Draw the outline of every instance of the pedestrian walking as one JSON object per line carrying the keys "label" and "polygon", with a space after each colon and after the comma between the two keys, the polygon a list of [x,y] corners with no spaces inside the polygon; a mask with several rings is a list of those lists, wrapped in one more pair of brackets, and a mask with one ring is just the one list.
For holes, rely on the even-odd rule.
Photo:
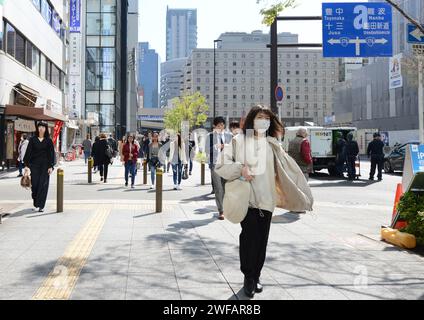
{"label": "pedestrian walking", "polygon": [[188,144],[189,148],[189,175],[192,175],[193,165],[193,160],[195,156],[195,148],[196,146],[195,141],[193,135],[193,133],[190,133]]}
{"label": "pedestrian walking", "polygon": [[90,157],[92,149],[92,142],[90,138],[90,135],[87,134],[86,138],[83,142],[82,144],[83,148],[85,163],[86,165],[89,157]]}
{"label": "pedestrian walking", "polygon": [[304,174],[305,178],[309,181],[309,174],[313,172],[313,162],[311,152],[311,148],[309,140],[307,138],[308,134],[306,128],[299,128],[296,134],[296,136],[293,140],[289,142],[288,152],[291,157],[295,160]]}
{"label": "pedestrian walking", "polygon": [[[283,132],[283,126],[279,119],[268,109],[262,106],[256,106],[251,109],[246,118],[243,128],[243,132],[234,137],[231,144],[226,145],[223,156],[219,158],[216,168],[216,173],[230,182],[238,179],[249,182],[247,189],[230,190],[241,201],[245,198],[245,203],[234,204],[234,211],[244,205],[246,212],[240,212],[242,230],[239,238],[240,242],[240,268],[244,276],[244,293],[249,297],[253,297],[255,293],[260,293],[263,289],[260,279],[262,269],[264,265],[268,240],[273,212],[276,206],[295,211],[304,210],[312,210],[313,198],[305,177],[293,159],[287,155],[277,140],[278,132]],[[243,194],[239,194],[238,190],[242,190]]]}
{"label": "pedestrian walking", "polygon": [[347,136],[346,152],[346,156],[348,172],[348,179],[349,181],[353,181],[356,177],[356,170],[355,165],[356,159],[359,153],[359,147],[357,141],[354,140],[353,134],[351,131]]}
{"label": "pedestrian walking", "polygon": [[23,176],[22,172],[25,165],[24,164],[24,159],[29,142],[27,138],[27,133],[26,135],[25,133],[21,135],[21,140],[18,147],[18,167],[19,173],[18,177],[22,177]]}
{"label": "pedestrian walking", "polygon": [[34,211],[44,212],[49,186],[49,178],[54,169],[55,161],[55,152],[53,142],[50,137],[48,129],[48,124],[44,122],[39,122],[37,125],[37,130],[34,136],[29,141],[24,159],[25,167],[25,173],[26,175],[30,174],[32,187],[31,186]]}
{"label": "pedestrian walking", "polygon": [[151,185],[150,189],[153,189],[155,185],[155,181],[156,171],[157,168],[160,168],[161,164],[161,162],[159,156],[160,149],[162,145],[159,141],[159,134],[156,132],[154,132],[152,137],[152,141],[149,145],[148,152],[147,161],[150,168],[151,176]]}
{"label": "pedestrian walking", "polygon": [[99,166],[98,161],[96,156],[97,152],[96,150],[97,150],[99,144],[100,138],[101,137],[97,136],[95,138],[95,142],[93,143],[91,153],[91,157],[93,158],[94,162],[93,169],[93,173],[97,173]]}
{"label": "pedestrian walking", "polygon": [[173,174],[174,190],[181,190],[181,183],[183,171],[183,166],[186,166],[188,164],[185,149],[185,145],[184,141],[182,141],[180,133],[172,136],[170,147],[170,161],[172,166]]}
{"label": "pedestrian walking", "polygon": [[381,136],[380,133],[374,133],[373,136],[374,140],[369,143],[367,150],[367,154],[368,156],[371,160],[371,168],[369,178],[369,180],[374,180],[374,177],[375,173],[377,167],[378,171],[377,175],[378,181],[382,181],[382,174],[384,159],[384,151],[383,153],[384,144],[381,140]]}
{"label": "pedestrian walking", "polygon": [[224,216],[223,201],[225,190],[225,180],[215,172],[215,166],[219,155],[223,150],[225,145],[231,142],[232,138],[232,134],[225,132],[225,119],[222,117],[216,117],[214,120],[214,131],[208,135],[209,147],[209,168],[211,172],[211,178],[213,189],[215,196],[216,205],[218,210],[218,220],[224,220]]}
{"label": "pedestrian walking", "polygon": [[110,165],[113,158],[113,150],[112,146],[108,142],[106,133],[100,134],[100,139],[97,144],[93,151],[94,153],[94,158],[99,170],[101,179],[105,183],[107,183],[108,171],[108,166]]}
{"label": "pedestrian walking", "polygon": [[112,148],[113,156],[114,157],[116,157],[118,154],[118,144],[114,138],[113,137],[111,133],[107,141],[111,147]]}
{"label": "pedestrian walking", "polygon": [[135,173],[138,156],[139,149],[135,143],[134,144],[135,138],[132,134],[127,137],[127,141],[123,147],[123,152],[125,167],[125,184],[126,188],[128,186],[129,174],[131,174],[131,188],[135,188],[135,179],[136,173]]}
{"label": "pedestrian walking", "polygon": [[344,166],[346,162],[346,141],[343,136],[343,132],[338,132],[336,133],[337,137],[335,148],[336,156],[336,168],[337,176],[345,178],[343,173],[344,171]]}
{"label": "pedestrian walking", "polygon": [[238,121],[234,121],[232,122],[231,122],[229,127],[231,132],[233,136],[235,136],[241,132],[243,131],[240,128],[240,123]]}

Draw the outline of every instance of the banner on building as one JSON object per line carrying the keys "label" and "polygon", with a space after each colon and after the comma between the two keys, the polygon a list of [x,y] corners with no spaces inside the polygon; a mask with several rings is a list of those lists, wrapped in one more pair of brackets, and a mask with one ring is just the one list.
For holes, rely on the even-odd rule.
{"label": "banner on building", "polygon": [[81,31],[81,1],[79,0],[70,0],[70,32],[73,33],[80,33]]}
{"label": "banner on building", "polygon": [[403,80],[401,72],[401,64],[402,54],[398,54],[398,55],[391,57],[389,63],[389,88],[392,89],[399,88],[403,86]]}
{"label": "banner on building", "polygon": [[63,121],[56,121],[55,123],[53,135],[53,144],[55,145],[59,136],[61,129],[63,125]]}
{"label": "banner on building", "polygon": [[82,97],[81,93],[82,89],[81,72],[81,34],[77,33],[72,33],[70,36],[70,55],[69,78],[69,108],[70,106],[69,115],[70,119],[79,119],[82,112],[81,105]]}

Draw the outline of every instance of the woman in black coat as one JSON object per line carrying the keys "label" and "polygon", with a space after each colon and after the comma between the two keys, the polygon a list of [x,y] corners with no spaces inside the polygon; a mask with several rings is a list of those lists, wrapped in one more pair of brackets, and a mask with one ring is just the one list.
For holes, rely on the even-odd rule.
{"label": "woman in black coat", "polygon": [[30,139],[24,159],[25,167],[25,174],[31,174],[32,194],[34,209],[39,211],[43,213],[45,206],[48,192],[50,176],[54,169],[55,161],[55,154],[53,142],[50,137],[47,123],[41,122],[37,124],[37,130],[34,136]]}
{"label": "woman in black coat", "polygon": [[[92,151],[95,162],[95,164],[98,168],[100,172],[101,180],[105,183],[107,182],[108,168],[109,165],[111,161],[111,157],[107,156],[107,151],[109,147],[109,143],[108,143],[106,134],[101,134],[100,136],[100,140],[94,144],[93,149]],[[112,153],[113,155],[113,151],[112,149]]]}
{"label": "woman in black coat", "polygon": [[99,140],[100,142],[100,137],[98,136],[95,137],[95,142],[93,144],[91,151],[91,157],[92,157],[94,161],[93,165],[94,173],[96,173],[99,165],[97,160],[96,159],[96,151],[98,144]]}

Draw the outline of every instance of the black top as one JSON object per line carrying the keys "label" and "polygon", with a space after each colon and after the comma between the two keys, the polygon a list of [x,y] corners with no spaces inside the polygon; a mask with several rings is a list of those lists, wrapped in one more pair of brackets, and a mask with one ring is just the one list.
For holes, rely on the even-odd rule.
{"label": "black top", "polygon": [[104,139],[94,143],[92,150],[92,155],[94,158],[94,165],[101,165],[110,163],[110,159],[106,155],[106,151],[109,145],[108,141]]}
{"label": "black top", "polygon": [[45,138],[41,141],[35,136],[29,140],[29,142],[26,153],[25,152],[24,162],[26,166],[43,166],[49,168],[54,168],[55,162],[55,154],[53,142],[50,138]]}
{"label": "black top", "polygon": [[369,143],[367,151],[367,155],[383,155],[383,149],[385,145],[384,144],[381,140],[374,139],[374,140]]}
{"label": "black top", "polygon": [[346,145],[346,152],[348,157],[356,157],[359,153],[359,147],[357,141],[351,140],[352,141],[348,141]]}

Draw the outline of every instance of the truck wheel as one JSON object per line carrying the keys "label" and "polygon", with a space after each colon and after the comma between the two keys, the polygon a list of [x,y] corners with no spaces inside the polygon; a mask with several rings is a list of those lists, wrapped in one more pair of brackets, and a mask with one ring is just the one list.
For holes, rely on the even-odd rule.
{"label": "truck wheel", "polygon": [[390,162],[389,161],[385,161],[384,164],[384,172],[387,173],[393,173],[394,171],[391,166]]}
{"label": "truck wheel", "polygon": [[330,166],[329,165],[328,170],[330,176],[335,176],[337,175],[337,171],[335,166]]}

